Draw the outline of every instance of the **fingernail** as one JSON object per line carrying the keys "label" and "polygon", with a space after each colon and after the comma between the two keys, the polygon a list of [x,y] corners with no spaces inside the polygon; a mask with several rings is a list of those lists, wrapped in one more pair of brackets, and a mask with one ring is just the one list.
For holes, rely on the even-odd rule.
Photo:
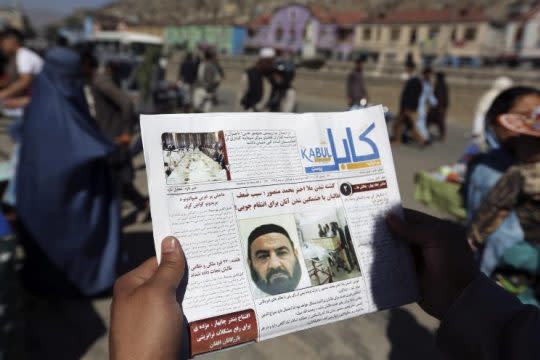
{"label": "fingernail", "polygon": [[166,237],[162,242],[162,254],[171,253],[175,251],[176,251],[177,245],[178,240],[176,238],[172,237]]}

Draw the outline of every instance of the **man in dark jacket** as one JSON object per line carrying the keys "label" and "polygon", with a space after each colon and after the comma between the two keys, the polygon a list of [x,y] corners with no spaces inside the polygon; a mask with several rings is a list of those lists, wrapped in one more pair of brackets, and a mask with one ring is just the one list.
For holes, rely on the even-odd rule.
{"label": "man in dark jacket", "polygon": [[269,90],[265,88],[264,84],[269,73],[271,71],[275,56],[275,50],[271,48],[262,48],[259,54],[259,58],[256,64],[250,68],[246,70],[241,79],[241,87],[237,97],[237,108],[246,111],[260,111],[264,109],[270,94]]}
{"label": "man in dark jacket", "polygon": [[199,62],[196,60],[191,52],[188,52],[186,55],[184,60],[181,65],[180,72],[180,77],[182,81],[192,87],[197,78],[198,68]]}
{"label": "man in dark jacket", "polygon": [[414,139],[416,141],[421,145],[425,145],[426,141],[419,132],[416,126],[419,101],[422,91],[422,81],[416,73],[416,65],[412,62],[408,62],[406,65],[406,70],[409,77],[405,84],[401,93],[400,106],[399,114],[395,121],[393,128],[393,135],[394,139],[393,143],[397,144],[401,143],[403,133],[403,129],[405,126],[409,128]]}
{"label": "man in dark jacket", "polygon": [[442,72],[436,72],[436,79],[434,89],[434,94],[437,101],[437,105],[431,109],[428,115],[428,126],[433,125],[437,126],[439,133],[438,133],[440,141],[444,141],[446,133],[446,115],[449,104],[449,92],[447,84],[445,78],[445,74]]}
{"label": "man in dark jacket", "polygon": [[103,134],[116,144],[116,149],[111,158],[114,179],[121,191],[123,198],[131,202],[136,208],[138,212],[137,221],[145,221],[149,215],[148,201],[133,185],[134,174],[131,155],[129,148],[132,138],[135,117],[132,102],[128,95],[115,85],[110,75],[113,64],[108,64],[104,74],[97,74],[98,61],[90,54],[84,54],[82,58],[82,69],[86,79],[85,94],[90,112]]}

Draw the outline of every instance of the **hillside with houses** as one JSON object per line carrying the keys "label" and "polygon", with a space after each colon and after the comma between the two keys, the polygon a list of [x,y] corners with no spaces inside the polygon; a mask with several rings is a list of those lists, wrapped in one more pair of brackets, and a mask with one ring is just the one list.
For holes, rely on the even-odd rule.
{"label": "hillside with houses", "polygon": [[317,57],[340,60],[348,60],[361,56],[381,65],[399,63],[411,59],[419,63],[431,63],[456,66],[476,66],[501,63],[514,64],[523,63],[540,64],[540,0],[484,0],[476,1],[460,0],[416,1],[376,0],[355,1],[347,0],[294,1],[276,0],[265,1],[255,0],[184,1],[162,0],[151,2],[139,0],[120,0],[97,9],[76,11],[69,19],[72,23],[84,25],[84,31],[94,33],[109,31],[149,34],[161,39],[167,48],[195,50],[209,47],[223,55],[256,54],[261,47],[273,47],[304,58]]}
{"label": "hillside with houses", "polygon": [[459,7],[481,6],[489,5],[494,13],[499,12],[500,8],[516,1],[502,0],[453,0],[414,0],[405,2],[394,0],[365,0],[361,1],[349,0],[298,0],[294,1],[286,0],[186,0],[182,1],[170,0],[161,0],[149,2],[142,0],[119,0],[99,9],[97,13],[105,17],[115,17],[143,24],[160,24],[165,25],[203,23],[209,24],[238,23],[247,22],[252,18],[261,14],[270,12],[275,9],[284,5],[293,4],[317,6],[332,11],[359,11],[376,12],[392,10],[403,8],[439,8],[448,6]]}

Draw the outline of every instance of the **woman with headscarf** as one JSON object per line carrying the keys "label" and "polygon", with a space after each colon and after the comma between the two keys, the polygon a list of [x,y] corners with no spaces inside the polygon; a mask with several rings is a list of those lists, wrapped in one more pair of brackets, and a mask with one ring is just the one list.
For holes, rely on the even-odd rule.
{"label": "woman with headscarf", "polygon": [[118,202],[110,174],[109,158],[114,147],[100,132],[90,115],[83,91],[79,55],[67,48],[55,48],[48,52],[42,73],[36,78],[32,86],[33,96],[26,110],[22,134],[24,140],[19,161],[17,190],[18,216],[23,228],[22,241],[26,251],[24,276],[27,284],[34,290],[55,294],[66,289],[60,283],[65,282],[80,294],[91,295],[99,293],[111,287],[116,276],[116,264],[120,232],[120,223]]}
{"label": "woman with headscarf", "polygon": [[[502,92],[497,96],[486,113],[486,119],[485,138],[488,151],[475,157],[469,162],[463,190],[464,190],[465,204],[469,224],[477,215],[478,209],[487,195],[508,168],[517,162],[508,142],[511,136],[508,130],[501,126],[497,120],[502,114],[514,114],[530,116],[540,104],[540,90],[528,87],[513,87]],[[524,236],[515,212],[511,212],[498,229],[486,238],[486,244],[479,257],[481,270],[489,276],[493,273],[505,251],[513,245],[523,240]]]}
{"label": "woman with headscarf", "polygon": [[501,76],[495,79],[490,89],[483,94],[478,103],[475,111],[475,115],[473,123],[472,135],[478,145],[483,146],[485,139],[486,114],[494,100],[499,94],[509,88],[513,86],[513,81],[509,78],[505,76]]}
{"label": "woman with headscarf", "polygon": [[540,111],[535,111],[534,117],[528,118],[522,115],[504,114],[498,117],[497,122],[509,132],[508,144],[517,160],[517,164],[509,168],[492,189],[482,202],[469,228],[468,237],[469,243],[474,250],[479,251],[484,247],[486,238],[497,229],[511,211],[516,214],[523,231],[525,241],[513,244],[511,248],[506,249],[493,277],[499,284],[518,296],[522,302],[532,304],[540,307],[540,288],[539,283],[540,263],[540,116],[536,116]]}

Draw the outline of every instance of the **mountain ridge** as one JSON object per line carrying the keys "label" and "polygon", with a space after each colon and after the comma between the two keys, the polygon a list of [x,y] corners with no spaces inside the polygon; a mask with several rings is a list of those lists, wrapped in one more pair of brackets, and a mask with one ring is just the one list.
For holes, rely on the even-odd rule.
{"label": "mountain ridge", "polygon": [[[463,7],[483,5],[489,4],[493,5],[494,1],[484,0],[437,0],[433,1],[423,0],[410,0],[406,2],[399,0],[326,0],[313,1],[305,0],[186,0],[179,1],[175,0],[155,0],[151,2],[144,0],[120,0],[101,7],[98,13],[105,16],[121,18],[129,22],[145,24],[177,25],[197,23],[244,23],[256,16],[270,11],[280,6],[293,3],[303,5],[315,5],[334,10],[361,10],[369,12],[385,11],[400,8],[438,8],[446,6]],[[498,4],[506,3],[510,0],[495,0]]]}

